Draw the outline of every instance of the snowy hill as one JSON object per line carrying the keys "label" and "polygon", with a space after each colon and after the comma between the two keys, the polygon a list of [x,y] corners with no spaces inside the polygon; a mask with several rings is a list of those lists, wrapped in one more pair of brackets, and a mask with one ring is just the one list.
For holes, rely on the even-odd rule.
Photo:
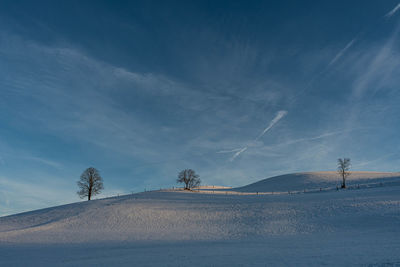
{"label": "snowy hill", "polygon": [[[337,172],[329,171],[331,172],[311,172],[288,174],[265,179],[249,185],[233,189],[234,191],[245,192],[277,192],[298,191],[318,189],[323,188],[334,188],[341,185],[341,179]],[[400,173],[376,172],[351,172],[351,175],[347,179],[346,183],[348,186],[369,185],[384,183],[395,183],[400,185]]]}
{"label": "snowy hill", "polygon": [[[0,266],[189,266],[243,266],[288,265],[295,266],[400,264],[400,187],[395,183],[384,183],[383,186],[350,190],[329,191],[313,193],[268,195],[210,194],[204,192],[166,191],[156,191],[77,203],[24,213],[0,218]],[[285,184],[293,186],[293,180],[298,182],[297,186],[331,184],[336,179],[326,173],[308,173],[276,177],[247,186],[247,190],[263,191],[265,187],[286,190]],[[352,178],[359,177],[359,181],[391,181],[398,178],[395,174],[359,173]]]}

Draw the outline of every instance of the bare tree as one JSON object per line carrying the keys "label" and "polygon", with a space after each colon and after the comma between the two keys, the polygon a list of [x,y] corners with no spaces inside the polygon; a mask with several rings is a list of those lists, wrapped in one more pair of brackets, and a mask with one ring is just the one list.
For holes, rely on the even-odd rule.
{"label": "bare tree", "polygon": [[342,183],[341,188],[346,188],[346,179],[350,174],[349,170],[351,165],[350,160],[349,158],[342,158],[344,159],[339,158],[338,161],[338,172],[342,178]]}
{"label": "bare tree", "polygon": [[195,187],[197,187],[200,185],[201,181],[199,177],[200,176],[196,174],[194,170],[190,169],[186,169],[179,172],[178,176],[177,183],[184,183],[185,187],[183,188],[186,190],[190,190]]}
{"label": "bare tree", "polygon": [[104,190],[103,184],[103,180],[101,176],[100,175],[98,170],[92,167],[89,167],[81,174],[80,179],[77,183],[80,190],[77,193],[81,199],[82,198],[88,197],[88,200],[91,200],[91,197],[100,193],[103,188]]}

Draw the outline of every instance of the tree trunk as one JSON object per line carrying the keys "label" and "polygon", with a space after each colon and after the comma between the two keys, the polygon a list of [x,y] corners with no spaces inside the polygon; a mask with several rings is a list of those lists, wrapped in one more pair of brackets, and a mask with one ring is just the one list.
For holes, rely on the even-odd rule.
{"label": "tree trunk", "polygon": [[345,176],[343,174],[342,176],[342,180],[343,178],[342,185],[341,187],[343,188],[346,188],[345,180]]}
{"label": "tree trunk", "polygon": [[92,200],[91,199],[92,190],[93,189],[89,188],[88,195],[88,201]]}

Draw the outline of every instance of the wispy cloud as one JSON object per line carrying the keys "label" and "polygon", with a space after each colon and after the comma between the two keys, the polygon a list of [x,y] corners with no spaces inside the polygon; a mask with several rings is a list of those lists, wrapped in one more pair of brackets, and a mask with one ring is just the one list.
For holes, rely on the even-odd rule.
{"label": "wispy cloud", "polygon": [[391,18],[400,8],[400,3],[398,4],[390,11],[386,14],[385,15],[384,17],[387,18]]}
{"label": "wispy cloud", "polygon": [[[69,32],[66,39],[60,28],[54,33],[64,41],[40,43],[40,34],[34,30],[28,34],[12,30],[12,24],[0,23],[0,73],[0,119],[5,128],[0,130],[0,136],[10,147],[9,151],[0,150],[6,164],[0,164],[2,175],[29,185],[34,179],[46,176],[51,180],[58,175],[71,186],[68,191],[75,200],[75,180],[87,164],[93,165],[101,170],[104,175],[107,189],[122,184],[130,190],[142,190],[151,186],[172,186],[178,169],[189,167],[196,169],[205,181],[234,185],[252,177],[266,177],[272,174],[291,171],[330,168],[332,158],[348,150],[354,160],[368,154],[372,158],[388,151],[376,152],[372,147],[382,147],[379,142],[391,142],[394,150],[398,140],[385,137],[397,124],[395,108],[400,96],[396,90],[399,76],[398,43],[390,44],[377,56],[381,47],[386,43],[385,34],[392,23],[368,24],[363,34],[353,35],[350,28],[326,47],[320,47],[337,29],[330,29],[312,36],[317,41],[310,44],[310,38],[296,39],[289,43],[279,38],[273,42],[266,38],[253,40],[251,36],[259,36],[259,32],[235,32],[234,36],[225,33],[230,22],[219,25],[220,21],[195,33],[171,32],[192,41],[182,51],[173,47],[181,47],[181,38],[171,38],[168,48],[155,51],[153,46],[146,45],[145,35],[131,32],[132,41],[149,50],[139,54],[125,50],[129,40],[115,41],[104,47],[95,35],[81,40]],[[346,134],[331,131],[358,127],[371,124],[375,125],[376,135],[375,142],[365,139],[375,131]],[[365,120],[360,120],[360,115],[348,120],[358,103]],[[60,196],[42,195],[38,190],[36,197],[59,200]],[[399,18],[397,5],[386,17]],[[308,20],[298,20],[302,27],[309,27]],[[277,126],[288,128],[276,135]],[[363,98],[352,98],[352,89]],[[378,98],[373,96],[374,90],[382,90]],[[288,118],[287,109],[292,123],[282,124]],[[170,34],[166,32],[158,37],[162,40]],[[390,107],[393,114],[382,114]],[[47,191],[53,188],[42,182]],[[170,64],[172,58],[177,58],[176,64]],[[199,46],[207,48],[198,52]],[[383,122],[391,121],[392,127]],[[375,34],[377,29],[383,34]]]}
{"label": "wispy cloud", "polygon": [[378,49],[374,48],[369,51],[365,56],[358,61],[359,64],[354,63],[355,67],[359,68],[360,73],[356,79],[353,85],[353,95],[356,97],[361,97],[366,92],[372,89],[376,92],[382,87],[382,82],[385,82],[389,76],[392,76],[394,70],[398,69],[399,64],[398,59],[397,53],[395,48],[398,34],[400,27],[397,27],[388,40]]}
{"label": "wispy cloud", "polygon": [[285,146],[296,144],[309,141],[313,141],[326,138],[329,137],[338,135],[351,132],[357,130],[366,129],[368,128],[357,128],[353,129],[349,129],[337,131],[327,132],[316,136],[301,138],[291,140],[271,146],[269,146],[263,147],[267,149]]}
{"label": "wispy cloud", "polygon": [[[96,59],[78,49],[61,47],[48,46],[0,31],[0,38],[10,42],[0,42],[3,52],[0,56],[7,62],[12,62],[5,69],[8,74],[0,83],[0,106],[9,110],[17,123],[24,127],[34,124],[39,134],[50,134],[56,137],[55,144],[60,140],[80,145],[83,155],[71,158],[63,155],[54,157],[44,151],[38,153],[34,147],[24,147],[23,151],[14,152],[11,162],[15,164],[23,160],[30,161],[35,168],[42,170],[41,174],[45,174],[48,170],[47,166],[58,168],[57,173],[80,174],[83,163],[102,162],[99,153],[86,156],[86,151],[92,150],[123,157],[122,163],[112,162],[106,166],[99,164],[95,166],[101,169],[114,168],[107,175],[107,188],[118,183],[119,169],[129,169],[129,175],[133,175],[135,184],[131,188],[136,191],[153,184],[160,184],[161,177],[169,177],[183,166],[192,166],[202,173],[217,161],[213,157],[203,156],[215,153],[215,144],[221,147],[232,147],[238,142],[226,138],[226,133],[234,128],[242,129],[244,123],[251,125],[260,121],[251,119],[250,115],[257,115],[266,110],[253,112],[256,106],[259,110],[262,105],[272,105],[282,98],[279,83],[269,84],[264,81],[256,86],[248,93],[217,91],[209,90],[205,92],[195,86],[189,86],[183,82],[159,74],[134,72]],[[25,101],[32,111],[15,110],[11,102],[5,99]],[[219,153],[232,153],[232,161],[248,149],[252,143],[230,151],[219,151]],[[264,134],[287,113],[280,111],[260,136]],[[175,124],[175,121],[192,121],[196,115],[196,127],[187,127],[186,123]],[[36,193],[44,201],[55,196]],[[15,64],[23,57],[28,62],[23,65]],[[213,147],[202,146],[210,140],[214,141]],[[15,146],[5,140],[13,151]],[[226,123],[233,116],[237,119]],[[10,156],[5,154],[6,164]],[[171,179],[164,183],[171,185]],[[13,176],[14,172],[10,171],[9,176]],[[23,205],[29,206],[27,200]],[[19,174],[24,175],[22,169]],[[73,197],[75,191],[72,187]]]}
{"label": "wispy cloud", "polygon": [[218,153],[235,153],[230,159],[230,161],[234,161],[237,157],[248,149],[251,144],[255,143],[263,136],[278,122],[285,116],[286,116],[288,112],[284,110],[280,110],[266,128],[261,132],[259,136],[255,138],[255,139],[245,146],[244,147],[230,150],[224,150],[216,152]]}
{"label": "wispy cloud", "polygon": [[375,159],[363,161],[361,161],[355,164],[353,164],[351,165],[355,168],[359,168],[367,166],[376,166],[376,163],[386,159],[394,155],[399,154],[397,153],[390,153]]}
{"label": "wispy cloud", "polygon": [[344,55],[348,49],[352,47],[356,40],[356,38],[353,39],[348,43],[347,44],[344,48],[339,51],[333,59],[329,62],[328,67],[332,65]]}
{"label": "wispy cloud", "polygon": [[[59,179],[52,178],[41,179],[40,182],[29,182],[15,177],[11,178],[2,176],[0,179],[0,187],[1,185],[0,194],[0,216],[6,215],[10,213],[21,212],[33,209],[42,208],[63,203],[76,201],[76,197],[74,195],[74,191],[72,191],[68,184]],[[58,180],[58,184],[47,181],[53,181]],[[7,206],[12,206],[12,209],[11,209]]]}
{"label": "wispy cloud", "polygon": [[0,165],[5,165],[8,161],[13,162],[17,161],[21,163],[23,161],[25,162],[38,163],[58,169],[62,168],[64,166],[60,162],[39,156],[35,155],[33,152],[28,149],[23,149],[12,147],[8,145],[6,140],[4,140],[0,135],[0,149],[3,154],[0,157]]}
{"label": "wispy cloud", "polygon": [[63,165],[55,161],[39,157],[33,156],[27,156],[26,159],[36,161],[49,166],[56,168],[61,168],[62,166]]}

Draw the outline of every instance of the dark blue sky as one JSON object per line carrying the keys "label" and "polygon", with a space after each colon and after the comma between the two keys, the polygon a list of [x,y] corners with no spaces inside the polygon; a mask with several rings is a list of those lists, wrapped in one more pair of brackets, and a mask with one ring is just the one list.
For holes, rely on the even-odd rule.
{"label": "dark blue sky", "polygon": [[391,1],[246,1],[0,1],[0,215],[78,200],[76,182],[84,169],[92,165],[99,169],[105,180],[104,196],[175,186],[176,173],[185,168],[194,168],[200,175],[204,184],[240,186],[273,175],[302,171],[335,170],[337,158],[345,156],[352,159],[354,170],[399,171],[400,44],[398,35],[400,24],[400,2]]}

